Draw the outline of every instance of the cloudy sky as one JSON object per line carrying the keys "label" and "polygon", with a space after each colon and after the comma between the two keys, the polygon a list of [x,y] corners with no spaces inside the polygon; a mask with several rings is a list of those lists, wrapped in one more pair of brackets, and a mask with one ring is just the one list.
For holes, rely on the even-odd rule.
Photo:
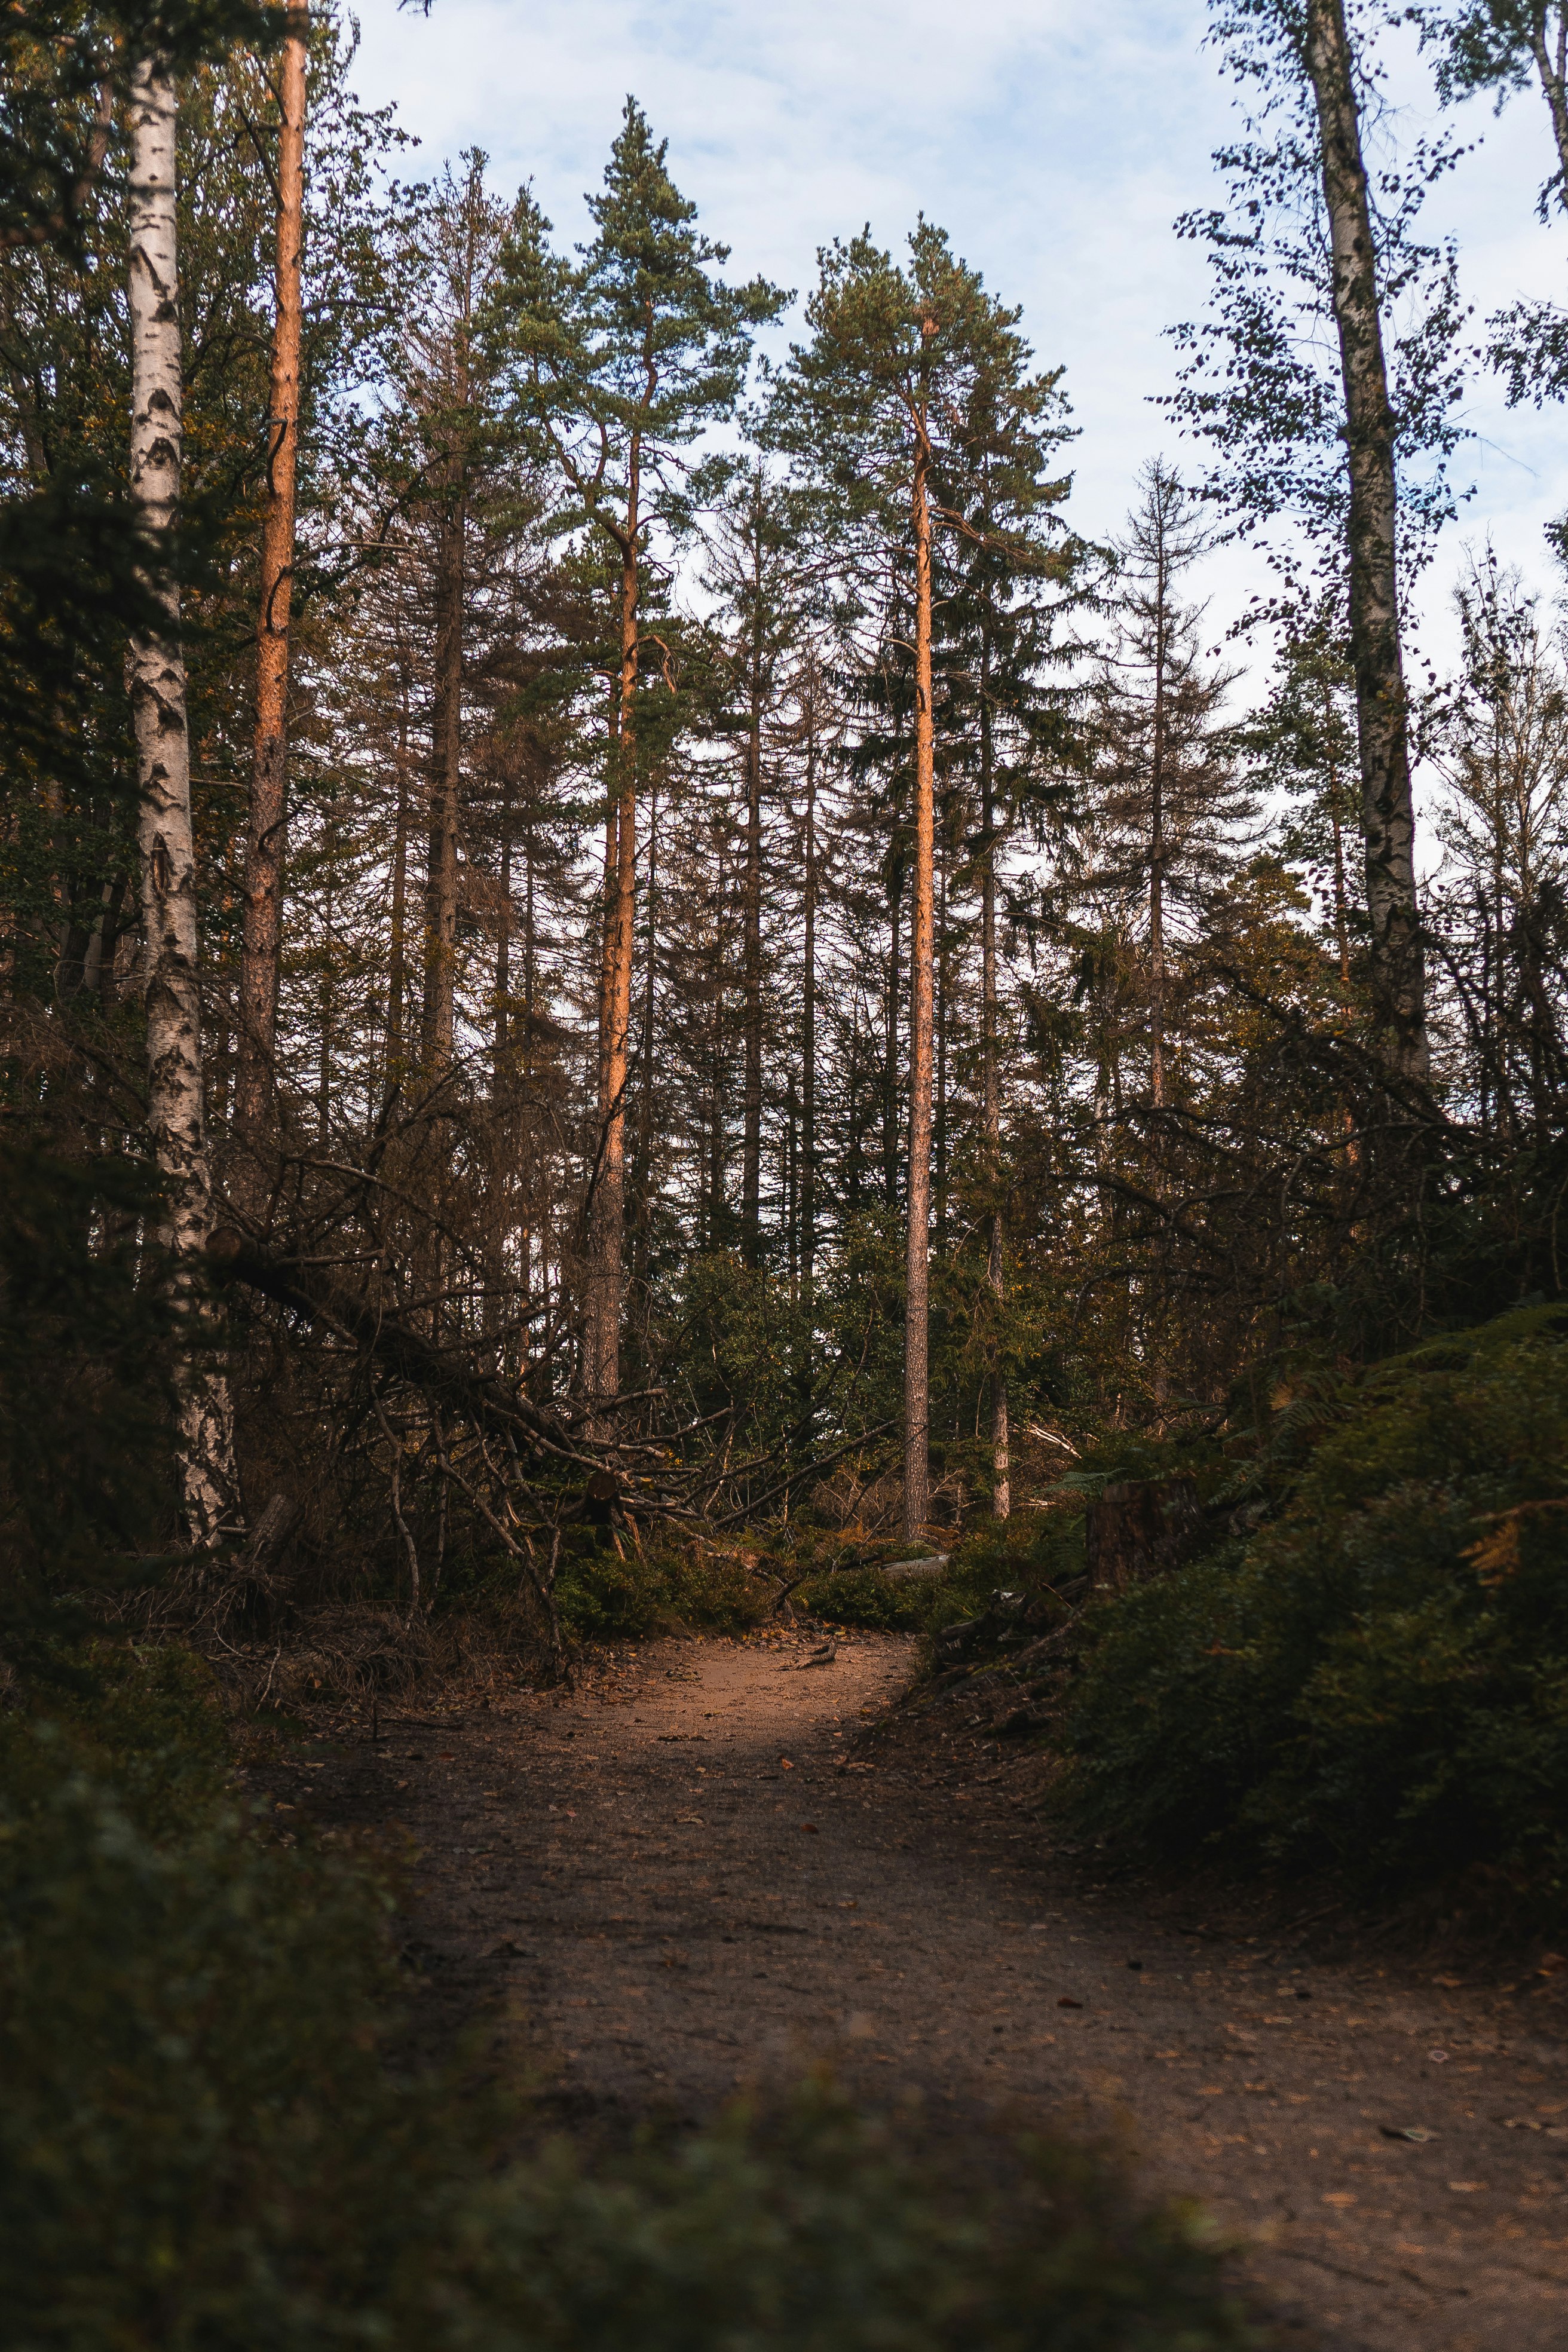
{"label": "cloudy sky", "polygon": [[[1176,213],[1216,193],[1209,153],[1235,122],[1216,58],[1203,50],[1203,0],[435,0],[427,17],[384,0],[361,0],[363,44],[355,76],[366,100],[395,100],[426,171],[468,144],[483,146],[503,187],[530,179],[563,238],[584,234],[583,192],[597,184],[626,93],[634,91],[669,145],[671,168],[710,233],[733,246],[735,270],[805,288],[818,244],[868,223],[883,243],[896,243],[923,209],[1024,317],[1041,362],[1064,363],[1081,435],[1076,456],[1079,527],[1096,534],[1116,528],[1140,461],[1159,449],[1182,454],[1150,398],[1170,388],[1173,358],[1162,331],[1203,304],[1204,263],[1170,228]],[[1483,312],[1521,290],[1551,293],[1568,273],[1568,220],[1543,231],[1533,222],[1534,194],[1551,168],[1543,105],[1533,91],[1515,100],[1500,124],[1479,109],[1462,127],[1480,145],[1443,188],[1430,220],[1460,236],[1468,298]],[[1562,413],[1509,412],[1483,381],[1469,416],[1479,436],[1459,462],[1478,488],[1440,569],[1450,577],[1462,538],[1491,534],[1500,550],[1555,591],[1541,526],[1568,507],[1568,442]],[[1418,75],[1400,76],[1412,130],[1426,126],[1431,102]],[[1216,579],[1216,607],[1230,602],[1239,582]]]}

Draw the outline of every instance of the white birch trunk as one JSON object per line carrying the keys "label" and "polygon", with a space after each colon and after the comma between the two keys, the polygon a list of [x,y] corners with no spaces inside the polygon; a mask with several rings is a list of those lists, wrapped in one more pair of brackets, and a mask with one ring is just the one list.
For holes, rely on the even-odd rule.
{"label": "white birch trunk", "polygon": [[211,1226],[211,1180],[204,1122],[195,886],[185,679],[171,538],[178,516],[182,456],[182,371],[177,268],[175,170],[176,100],[173,73],[165,59],[142,59],[132,77],[129,247],[129,306],[132,349],[132,494],[140,522],[162,558],[158,591],[167,626],[130,645],[128,668],[138,761],[149,1122],[164,1202],[160,1237],[178,1264],[193,1347],[182,1384],[180,1445],[184,1509],[193,1542],[209,1547],[232,1507],[232,1415],[226,1380],[202,1364],[194,1280]]}
{"label": "white birch trunk", "polygon": [[1346,412],[1350,640],[1356,692],[1372,975],[1380,1022],[1389,1034],[1394,1066],[1419,1083],[1428,1076],[1424,955],[1415,877],[1415,834],[1406,698],[1402,671],[1396,541],[1395,424],[1388,390],[1370,200],[1344,0],[1309,0],[1304,25],[1304,64],[1312,87],[1321,136],[1322,184],[1331,246],[1332,295]]}

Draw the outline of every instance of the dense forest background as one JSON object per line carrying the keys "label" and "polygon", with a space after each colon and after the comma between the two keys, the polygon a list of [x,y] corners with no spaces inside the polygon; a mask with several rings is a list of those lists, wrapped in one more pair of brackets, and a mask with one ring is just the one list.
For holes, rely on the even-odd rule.
{"label": "dense forest background", "polygon": [[[205,5],[31,13],[8,28],[3,237],[5,1148],[13,1164],[10,1514],[24,1582],[56,1584],[61,1560],[177,1559],[202,1591],[290,1556],[295,1587],[424,1619],[439,1591],[510,1579],[562,1648],[554,1580],[586,1539],[617,1557],[742,1527],[784,1548],[849,1530],[920,1549],[1174,1464],[1257,1513],[1365,1366],[1561,1291],[1568,676],[1553,592],[1498,562],[1471,509],[1447,667],[1415,651],[1412,603],[1459,507],[1468,386],[1490,369],[1520,403],[1560,396],[1562,315],[1467,304],[1459,249],[1423,236],[1422,203],[1464,152],[1406,129],[1384,95],[1381,9],[1245,0],[1215,8],[1209,37],[1241,110],[1218,183],[1176,226],[1211,258],[1208,310],[1171,328],[1183,364],[1120,532],[1103,545],[1076,530],[1064,360],[927,218],[889,248],[848,223],[804,295],[736,279],[638,103],[628,98],[577,244],[470,152],[413,181],[396,121],[355,100],[349,19]],[[1544,106],[1568,162],[1559,12],[1492,1],[1419,16],[1434,99]],[[1271,583],[1221,635],[1198,588],[1229,555]]]}
{"label": "dense forest background", "polygon": [[[423,1945],[388,1934],[423,1899],[390,1845],[405,1777],[379,1790],[381,1845],[304,1797],[392,1766],[385,1723],[484,1726],[432,1761],[454,1859],[504,1710],[519,1742],[584,1674],[629,1708],[626,1643],[648,1633],[809,1627],[787,1686],[770,1651],[738,1664],[773,1702],[723,1796],[739,1891],[784,1854],[776,1724],[805,1726],[845,1624],[921,1633],[885,1670],[918,1683],[817,1738],[835,1805],[882,1732],[1034,1776],[1006,1830],[1007,1870],[1226,1869],[1305,1912],[1521,1948],[1568,1917],[1568,666],[1557,524],[1531,578],[1497,558],[1465,479],[1468,402],[1483,379],[1552,415],[1568,386],[1568,310],[1477,287],[1423,207],[1467,184],[1458,102],[1545,110],[1556,166],[1538,202],[1550,232],[1568,211],[1568,9],[1557,0],[1211,0],[1207,46],[1237,98],[1235,134],[1176,226],[1210,267],[1115,533],[1075,519],[1069,320],[1030,320],[933,220],[844,226],[792,290],[742,277],[635,96],[605,135],[580,239],[468,151],[423,178],[396,118],[355,99],[355,25],[325,0],[35,0],[0,11],[0,2290],[26,2346],[655,2346],[1229,2347],[1258,2342],[1206,2226],[1082,2149],[868,2124],[822,2081],[777,2112],[546,2138],[496,2019],[432,2073]],[[679,1727],[649,1735],[616,1811],[717,1786]],[[1362,2118],[1384,2162],[1462,2130],[1410,2124],[1405,2078]],[[926,1770],[878,1794],[918,1877]],[[825,1885],[849,1815],[816,1800],[798,1843]],[[1393,51],[1427,76],[1425,131],[1388,99]],[[549,1783],[537,1742],[508,1785],[525,1814]],[[986,1988],[942,1964],[938,2004],[974,2011]],[[671,1726],[702,1675],[657,1667]]]}

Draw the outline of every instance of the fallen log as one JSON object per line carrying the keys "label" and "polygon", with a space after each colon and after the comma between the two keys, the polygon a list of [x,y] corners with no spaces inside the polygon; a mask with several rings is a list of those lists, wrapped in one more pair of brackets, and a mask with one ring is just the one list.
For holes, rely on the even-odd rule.
{"label": "fallen log", "polygon": [[548,1454],[597,1469],[595,1455],[559,1416],[539,1406],[498,1375],[473,1370],[405,1323],[340,1286],[321,1269],[299,1257],[268,1251],[232,1228],[217,1228],[205,1247],[212,1278],[221,1286],[239,1283],[359,1347],[391,1371],[429,1395],[447,1401],[475,1420],[535,1454]]}
{"label": "fallen log", "polygon": [[941,1576],[947,1570],[950,1555],[938,1555],[929,1559],[905,1560],[881,1564],[879,1572],[891,1580],[915,1580],[925,1578]]}

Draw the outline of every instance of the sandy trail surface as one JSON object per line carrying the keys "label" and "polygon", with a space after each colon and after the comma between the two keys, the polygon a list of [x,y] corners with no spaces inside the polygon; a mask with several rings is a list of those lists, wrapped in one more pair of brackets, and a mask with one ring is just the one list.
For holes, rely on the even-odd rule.
{"label": "sandy trail surface", "polygon": [[652,1643],[599,1663],[574,1694],[511,1694],[384,1723],[377,1743],[300,1758],[289,1797],[322,1815],[405,1827],[418,1848],[409,1937],[447,2022],[500,2009],[520,2014],[548,2092],[572,2115],[705,2114],[744,2087],[785,2085],[825,2059],[855,2088],[955,2146],[1030,2124],[1063,2122],[1130,2139],[1151,2187],[1197,2198],[1241,2245],[1238,2270],[1291,2343],[1346,2352],[1561,2352],[1568,2344],[1568,2061],[1559,1984],[1468,1982],[1314,1948],[1310,1923],[1292,1935],[1215,1928],[1085,1881],[1080,1865],[1053,1856],[1037,1819],[1038,1760],[905,1721],[891,1711],[912,1664],[905,1639],[857,1634],[830,1643],[788,1635]]}

